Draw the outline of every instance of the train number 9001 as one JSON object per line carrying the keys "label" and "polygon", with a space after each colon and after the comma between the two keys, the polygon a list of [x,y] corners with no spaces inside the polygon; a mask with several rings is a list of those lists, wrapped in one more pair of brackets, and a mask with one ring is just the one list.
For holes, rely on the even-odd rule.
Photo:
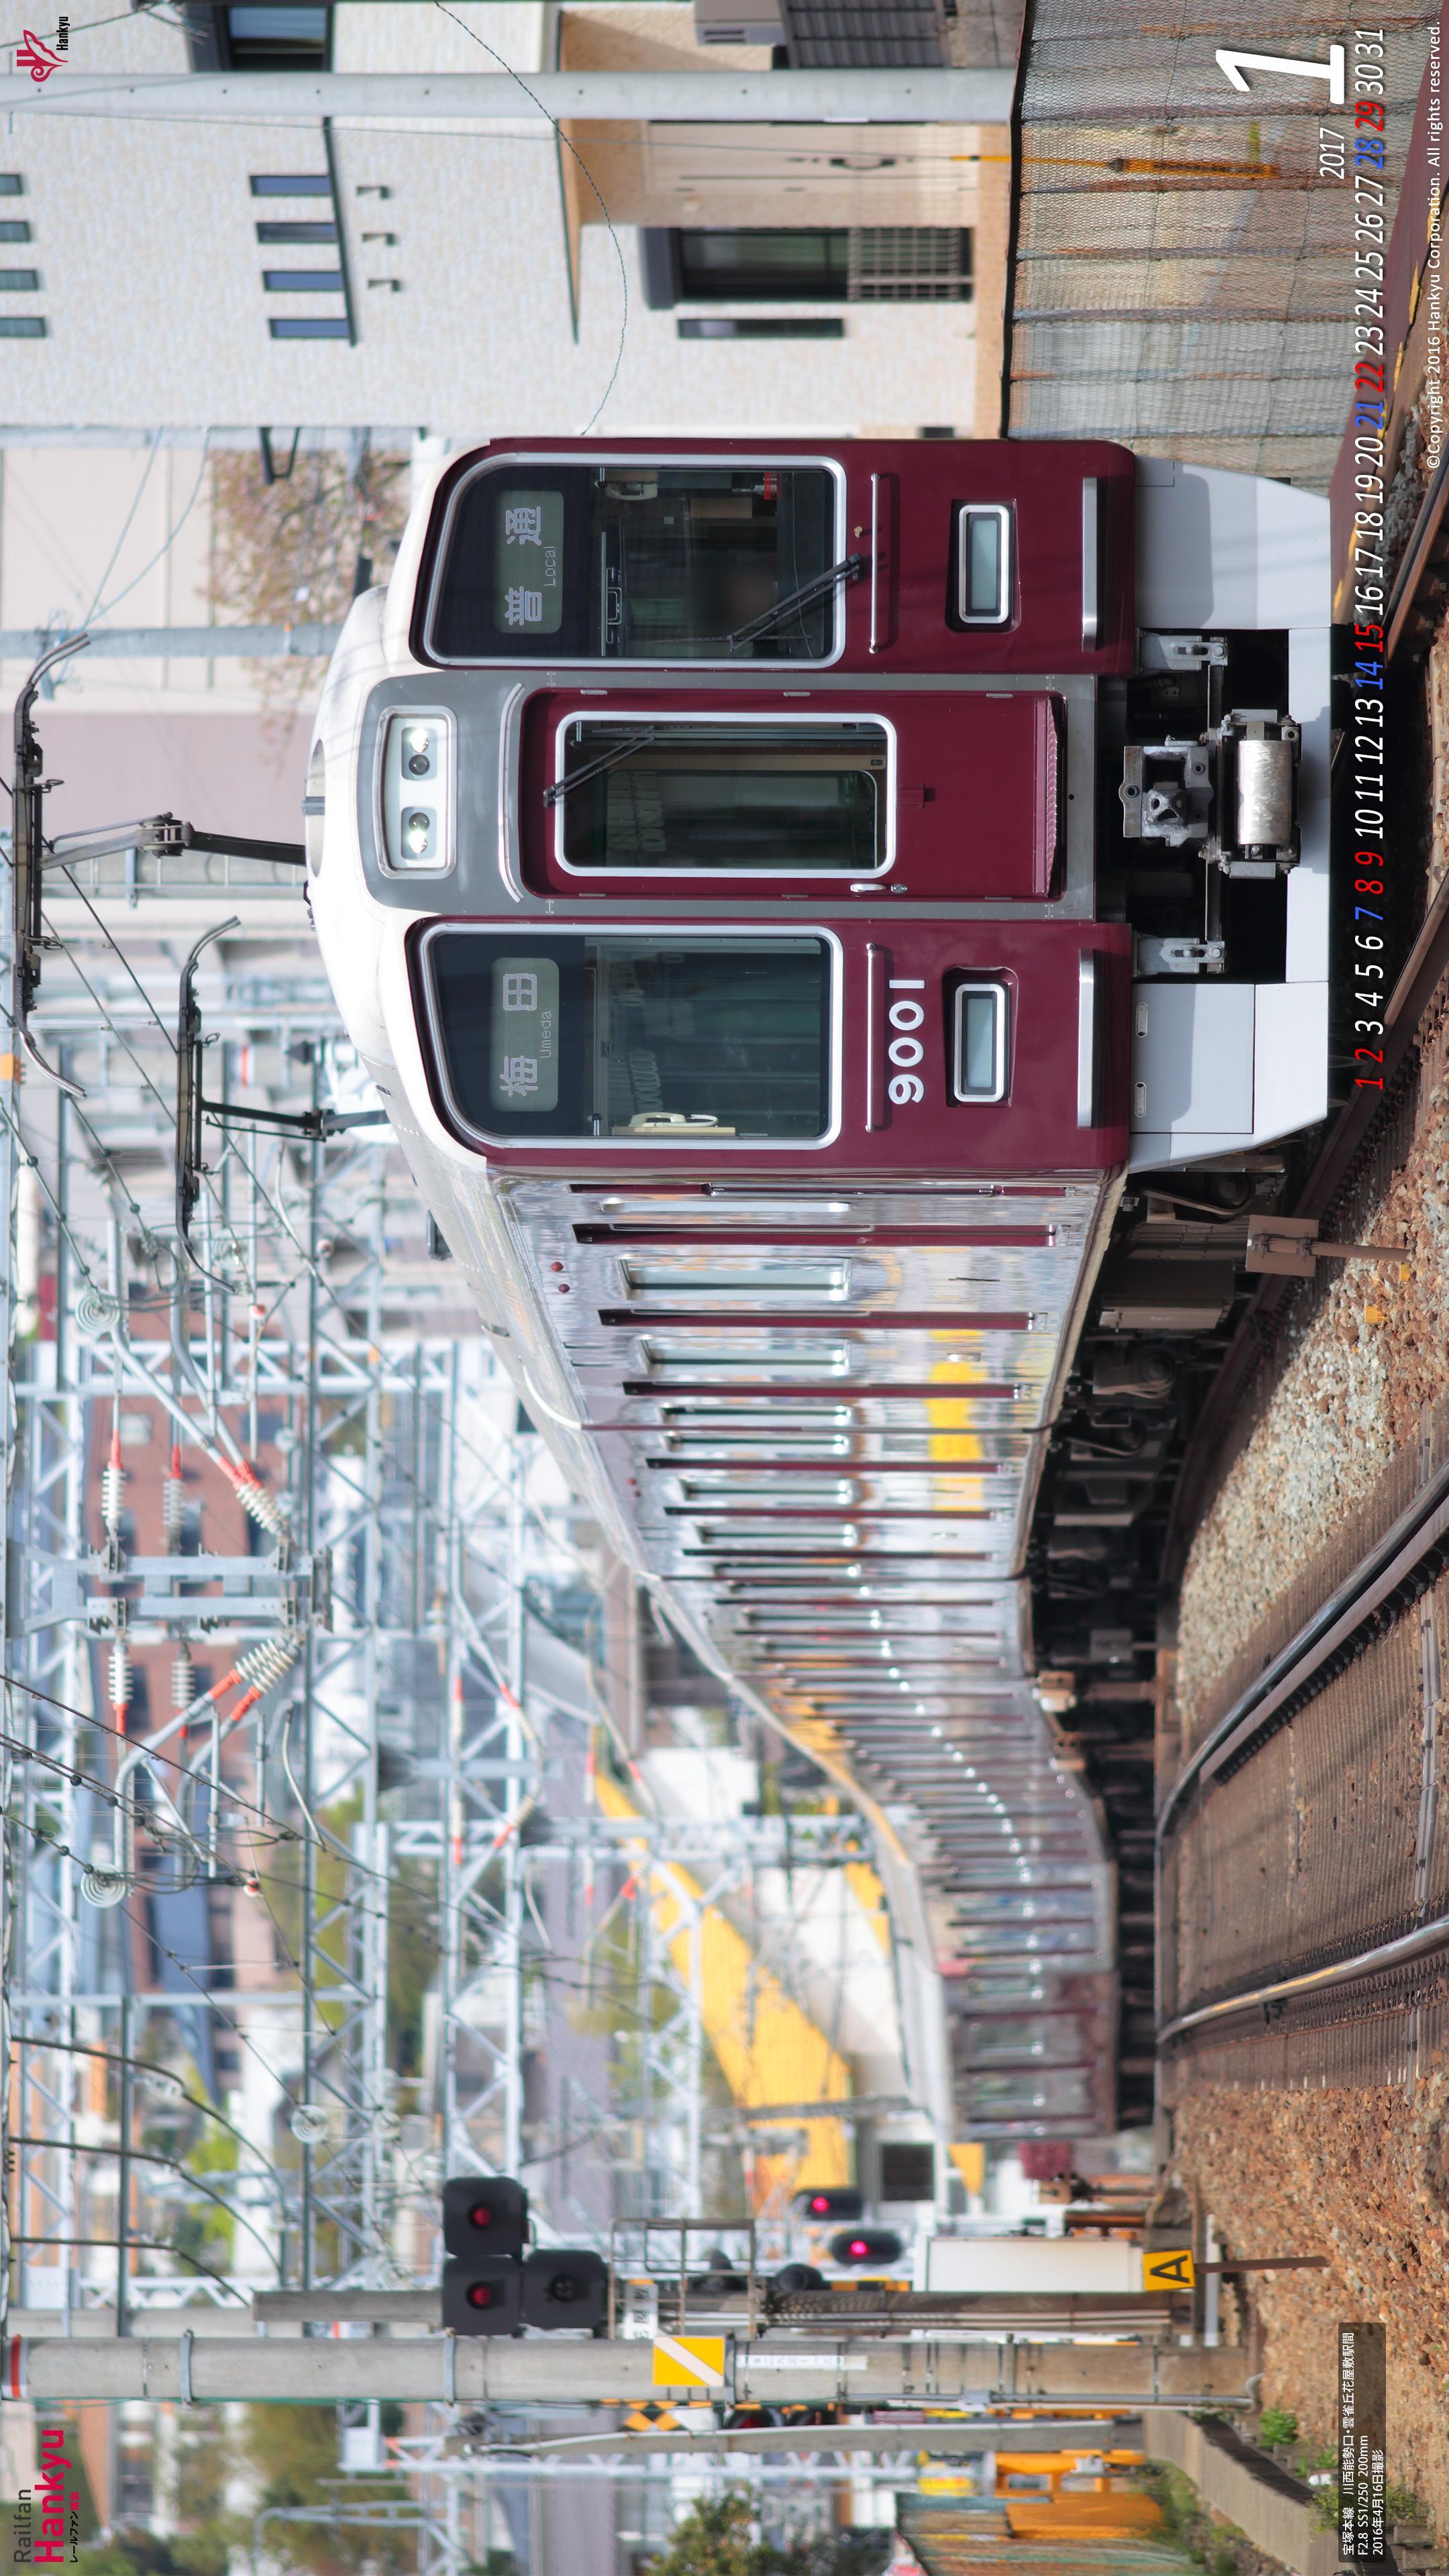
{"label": "train number 9001", "polygon": [[[913,1033],[923,1026],[925,1018],[924,1005],[918,1000],[903,998],[890,1002],[887,1015],[892,1034],[887,1045],[887,1060],[894,1067],[899,1068],[887,1082],[888,1099],[896,1106],[917,1103],[924,1098],[924,1083],[919,1074],[904,1069],[920,1065],[924,1056],[924,1043]],[[898,994],[909,986],[918,991],[924,988],[917,979],[891,979],[890,990]]]}

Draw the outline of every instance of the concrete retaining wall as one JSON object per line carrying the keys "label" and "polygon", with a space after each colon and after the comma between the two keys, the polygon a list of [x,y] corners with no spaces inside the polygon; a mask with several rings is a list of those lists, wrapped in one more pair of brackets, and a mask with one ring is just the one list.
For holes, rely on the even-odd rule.
{"label": "concrete retaining wall", "polygon": [[1310,2506],[1289,2474],[1253,2452],[1223,2425],[1202,2423],[1186,2413],[1166,2408],[1143,2408],[1144,2444],[1149,2456],[1178,2468],[1193,2482],[1205,2507],[1222,2512],[1254,2545],[1298,2576],[1335,2576],[1340,2562],[1334,2534],[1314,2528]]}

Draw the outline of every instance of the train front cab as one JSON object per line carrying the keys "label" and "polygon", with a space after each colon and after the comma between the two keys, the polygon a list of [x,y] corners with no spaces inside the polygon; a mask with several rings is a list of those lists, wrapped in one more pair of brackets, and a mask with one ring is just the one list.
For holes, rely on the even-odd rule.
{"label": "train front cab", "polygon": [[[360,603],[338,660],[383,687],[348,693],[362,878],[383,907],[520,922],[532,917],[786,920],[804,904],[844,934],[890,913],[890,946],[930,919],[952,921],[959,978],[998,976],[1002,1000],[964,1005],[980,1045],[992,1007],[1011,1060],[1012,1095],[986,1160],[1024,1169],[1077,1156],[1045,1152],[1033,1116],[1033,1070],[1064,1032],[1060,965],[1071,950],[1129,958],[1128,977],[1104,966],[1091,1043],[1100,1067],[1131,1051],[1131,1074],[1091,1123],[1128,1126],[1134,1167],[1264,1144],[1322,1114],[1326,1092],[1329,578],[1326,504],[1285,486],[1084,444],[618,445],[506,442],[450,463],[412,522],[386,602]],[[893,1119],[912,1103],[895,1062],[868,1132],[891,1136],[885,1160],[948,1170],[960,1161],[962,1120]],[[411,711],[438,724],[439,773],[415,793],[398,724]],[[930,1078],[920,1061],[925,1102],[956,1102],[943,1061]],[[1020,958],[1042,960],[1042,1009]],[[847,1026],[872,1025],[849,996]]]}

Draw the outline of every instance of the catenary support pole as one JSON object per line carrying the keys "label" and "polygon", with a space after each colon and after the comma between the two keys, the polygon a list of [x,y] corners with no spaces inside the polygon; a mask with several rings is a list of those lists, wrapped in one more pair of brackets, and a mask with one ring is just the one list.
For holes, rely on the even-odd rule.
{"label": "catenary support pole", "polygon": [[977,2458],[1001,2448],[1030,2452],[1142,2447],[1140,2415],[1073,2415],[1036,2417],[1005,2426],[998,2415],[976,2420],[931,2419],[928,2435],[901,2420],[828,2426],[798,2423],[759,2428],[734,2427],[724,2431],[683,2433],[680,2429],[620,2434],[582,2434],[518,2445],[518,2454],[553,2469],[571,2460],[625,2460],[632,2458],[739,2455],[765,2458],[838,2451],[878,2456],[927,2446],[934,2457]]}
{"label": "catenary support pole", "polygon": [[[734,2402],[871,2405],[898,2400],[947,2406],[1108,2407],[1154,2402],[1182,2406],[1247,2405],[1247,2350],[1185,2346],[920,2340],[860,2348],[838,2343],[810,2354],[739,2349],[733,2363]],[[409,2341],[323,2337],[201,2338],[187,2344],[191,2397],[196,2403],[361,2401],[496,2403],[548,2409],[565,2404],[659,2399],[650,2342],[564,2341],[562,2337],[453,2339],[437,2334]],[[175,2335],[94,2341],[12,2339],[3,2350],[5,2394],[38,2402],[183,2398],[182,2338]]]}

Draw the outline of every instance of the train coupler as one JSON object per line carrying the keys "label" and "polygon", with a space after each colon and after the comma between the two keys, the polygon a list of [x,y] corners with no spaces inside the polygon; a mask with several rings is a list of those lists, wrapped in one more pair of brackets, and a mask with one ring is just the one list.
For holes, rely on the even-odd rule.
{"label": "train coupler", "polygon": [[1226,877],[1271,880],[1298,864],[1296,777],[1300,738],[1297,723],[1271,708],[1237,708],[1195,739],[1167,737],[1155,744],[1125,746],[1120,794],[1125,841],[1155,841],[1174,850],[1191,848]]}

